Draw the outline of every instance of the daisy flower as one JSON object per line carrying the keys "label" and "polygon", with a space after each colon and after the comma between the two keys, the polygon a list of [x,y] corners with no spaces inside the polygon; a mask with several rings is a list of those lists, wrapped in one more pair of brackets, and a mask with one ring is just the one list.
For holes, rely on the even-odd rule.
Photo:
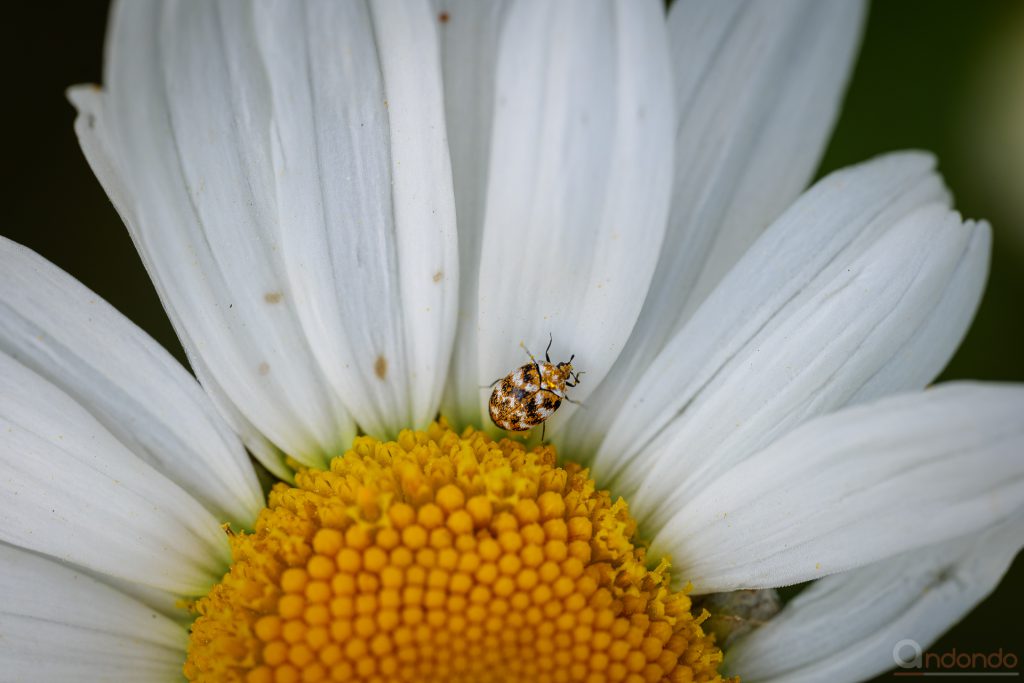
{"label": "daisy flower", "polygon": [[[113,8],[103,85],[72,88],[82,149],[126,224],[184,347],[198,382],[140,330],[58,268],[7,240],[0,252],[0,679],[23,681],[643,681],[858,681],[892,667],[894,643],[911,638],[925,647],[994,588],[1024,540],[1024,391],[1020,386],[962,383],[926,389],[960,344],[984,289],[990,241],[988,225],[960,219],[927,153],[894,153],[830,175],[805,190],[828,136],[855,53],[865,8],[855,2],[675,2],[666,15],[661,2],[171,2],[132,0]],[[548,441],[505,439],[486,414],[490,382],[526,362],[519,343],[539,351],[551,336],[553,355],[587,373],[546,425]],[[280,479],[265,497],[247,454]],[[811,584],[779,611],[773,587]]]}

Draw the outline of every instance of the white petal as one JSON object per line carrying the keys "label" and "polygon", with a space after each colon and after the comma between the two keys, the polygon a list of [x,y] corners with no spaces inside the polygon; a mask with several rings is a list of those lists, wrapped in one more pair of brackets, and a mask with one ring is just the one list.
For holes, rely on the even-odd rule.
{"label": "white petal", "polygon": [[188,494],[130,452],[90,414],[63,391],[8,356],[0,352],[0,512],[0,540],[116,577],[180,595],[202,595],[222,574],[230,559],[227,541],[216,519]]}
{"label": "white petal", "polygon": [[[841,0],[791,0],[768,4],[750,0],[732,0],[738,14],[719,48],[731,63],[723,66],[729,78],[684,78],[678,89],[688,94],[693,107],[682,114],[688,142],[679,146],[678,159],[711,155],[717,160],[711,172],[729,175],[727,196],[704,200],[700,179],[708,170],[695,164],[687,165],[687,178],[677,178],[672,220],[703,223],[708,211],[719,216],[709,249],[695,249],[701,254],[689,262],[700,264],[700,277],[687,294],[689,300],[683,318],[699,304],[766,227],[796,198],[812,179],[838,114],[846,84],[853,68],[867,11],[866,2]],[[722,8],[721,3],[702,0],[674,4],[669,26],[679,29],[673,42],[679,56],[689,56],[686,44],[705,32]],[[722,148],[708,142],[731,123],[740,132]],[[729,100],[739,100],[741,104],[729,106]],[[700,232],[707,227],[691,227]]]}
{"label": "white petal", "polygon": [[[75,130],[86,157],[118,212],[128,226],[136,224],[134,208],[129,198],[130,191],[118,174],[112,157],[104,122],[104,100],[100,89],[90,86],[80,86],[69,89],[68,96],[80,113],[75,123]],[[292,477],[292,470],[286,463],[284,455],[246,419],[205,367],[202,357],[198,353],[198,345],[190,339],[188,332],[180,317],[165,297],[163,301],[166,312],[183,346],[193,370],[221,415],[257,459],[278,477],[287,480]],[[147,258],[145,253],[140,252],[144,262]]]}
{"label": "white petal", "polygon": [[3,663],[0,682],[22,681],[64,683],[71,680],[86,683],[102,681],[166,681],[180,679],[188,636],[184,627],[93,578],[28,552],[0,544],[0,659]]}
{"label": "white petal", "polygon": [[0,613],[0,657],[4,665],[0,675],[0,683],[68,683],[124,683],[127,679],[134,683],[164,683],[182,680],[181,669],[184,659],[184,650],[175,652],[159,648],[142,646],[137,642],[126,641],[101,632],[73,629],[27,617],[11,616]]}
{"label": "white petal", "polygon": [[[183,325],[175,325],[177,331],[196,376],[223,418],[239,437],[253,456],[272,473],[283,481],[294,481],[294,472],[285,453],[262,434],[232,402],[206,365],[202,357],[188,350],[197,348],[190,340]],[[171,320],[176,319],[172,313]]]}
{"label": "white petal", "polygon": [[477,330],[479,273],[495,99],[495,76],[501,31],[510,3],[505,1],[483,2],[476,0],[433,0],[439,18],[446,117],[458,222],[460,298],[455,350],[452,355],[448,384],[442,409],[445,416],[458,425],[480,422]]}
{"label": "white petal", "polygon": [[353,422],[325,382],[296,312],[295,295],[280,251],[274,169],[269,160],[268,119],[270,114],[263,68],[254,52],[251,16],[217,18],[218,10],[238,9],[243,15],[250,6],[209,3],[172,4],[146,1],[118,3],[112,20],[105,77],[107,90],[79,89],[72,96],[81,113],[76,127],[87,155],[123,215],[164,303],[192,357],[201,357],[213,378],[242,415],[276,445],[306,464],[321,464],[326,456],[346,446],[354,433]]}
{"label": "white petal", "polygon": [[[271,151],[283,250],[297,309],[313,349],[333,387],[364,430],[379,436],[394,436],[402,427],[424,426],[436,417],[454,336],[458,287],[458,262],[454,199],[446,141],[438,42],[431,5],[427,1],[399,3],[282,3],[257,7],[254,19],[258,48],[269,82]],[[197,54],[196,69],[205,60]]]}
{"label": "white petal", "polygon": [[[610,368],[634,323],[654,269],[668,208],[673,153],[668,145],[674,120],[666,32],[661,4],[655,0],[619,3],[581,1],[575,2],[525,2],[510,8],[502,35],[497,67],[495,104],[479,283],[478,385],[484,385],[528,361],[518,345],[522,340],[538,355],[553,333],[556,361],[575,353],[578,367],[589,374],[575,397],[582,401]],[[563,406],[555,420],[569,416],[574,406]],[[489,390],[478,390],[478,406],[484,406]]]}
{"label": "white petal", "polygon": [[[889,156],[831,175],[816,185],[769,229],[640,378],[615,419],[594,463],[599,477],[618,476],[617,485],[624,493],[645,489],[633,505],[642,517],[656,504],[665,514],[675,509],[665,499],[685,500],[714,476],[807,419],[872,396],[858,392],[936,316],[953,316],[966,321],[971,315],[942,309],[942,304],[977,302],[980,279],[960,276],[961,270],[984,271],[987,265],[987,226],[963,225],[958,216],[945,208],[945,194],[927,156],[903,154]],[[932,339],[936,352],[908,359],[913,371],[900,374],[908,384],[876,383],[885,391],[919,389],[937,374],[956,347],[963,329],[946,338]],[[972,296],[944,296],[951,286],[978,286]]]}
{"label": "white petal", "polygon": [[24,247],[0,237],[0,349],[68,393],[135,454],[183,487],[222,521],[232,521],[250,528],[263,504],[263,494],[242,445],[221,419],[197,383],[167,352],[104,301],[62,271]]}
{"label": "white petal", "polygon": [[856,404],[912,388],[925,386],[936,378],[949,361],[967,333],[981,300],[986,284],[991,251],[991,228],[984,221],[973,233],[971,241],[936,305],[926,315],[923,321],[886,364],[878,370],[847,400],[847,404]]}
{"label": "white petal", "polygon": [[99,572],[93,571],[77,565],[65,564],[75,570],[83,573],[107,585],[126,596],[176,622],[187,626],[194,619],[194,615],[182,608],[180,595],[174,593],[118,578]]}
{"label": "white petal", "polygon": [[782,2],[679,0],[671,5],[668,22],[678,113],[672,207],[658,266],[638,322],[612,371],[587,402],[587,410],[576,412],[561,443],[578,453],[592,454],[622,398],[672,335],[752,242],[806,187],[817,165],[834,122],[856,52],[864,11],[863,2],[804,0],[786,0]]}
{"label": "white petal", "polygon": [[[897,391],[922,388],[940,372],[960,341],[979,298],[988,260],[988,230],[961,223],[959,216],[938,203],[919,209],[895,225],[866,251],[850,260],[840,258],[779,312],[689,405],[684,416],[668,426],[645,450],[642,470],[624,473],[623,481],[634,481],[656,495],[661,513],[668,513],[673,502],[686,500],[718,474],[808,419],[835,409]],[[951,316],[963,323],[952,336],[920,340],[916,333],[936,329],[935,321]],[[975,287],[968,297],[950,294],[950,288],[964,283]],[[967,313],[940,308],[948,302],[970,304]],[[925,343],[933,347],[915,357],[904,351]]]}
{"label": "white petal", "polygon": [[840,683],[867,680],[902,663],[902,669],[913,669],[914,644],[924,650],[994,590],[1024,543],[1024,520],[1018,516],[983,533],[931,546],[815,582],[791,602],[778,616],[731,647],[725,660],[728,671],[751,683],[814,683],[821,681]]}
{"label": "white petal", "polygon": [[674,555],[680,578],[692,581],[699,593],[788,585],[839,572],[983,529],[1012,515],[1024,505],[1024,385],[951,384],[917,393],[890,397],[868,405],[853,407],[809,422],[719,477],[684,505],[678,507],[656,534],[653,545]]}

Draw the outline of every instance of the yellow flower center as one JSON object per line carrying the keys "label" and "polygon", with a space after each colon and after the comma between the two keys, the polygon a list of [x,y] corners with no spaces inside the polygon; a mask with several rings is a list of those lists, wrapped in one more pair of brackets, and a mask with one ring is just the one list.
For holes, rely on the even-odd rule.
{"label": "yellow flower center", "polygon": [[723,656],[699,625],[708,614],[693,615],[687,594],[671,589],[667,560],[650,569],[625,502],[597,489],[585,470],[574,464],[558,467],[552,446],[529,450],[510,440],[495,441],[469,428],[460,436],[441,422],[422,432],[403,431],[394,443],[362,437],[326,471],[299,470],[295,486],[275,485],[252,533],[232,536],[233,565],[220,584],[192,606],[196,614],[184,673],[192,681],[264,683],[351,681],[442,683],[597,681],[721,681],[716,669]]}

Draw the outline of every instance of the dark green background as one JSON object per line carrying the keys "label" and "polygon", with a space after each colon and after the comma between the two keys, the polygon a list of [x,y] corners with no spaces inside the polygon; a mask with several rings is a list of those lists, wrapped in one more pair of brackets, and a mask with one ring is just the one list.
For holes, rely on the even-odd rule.
{"label": "dark green background", "polygon": [[[886,0],[873,5],[863,47],[837,130],[822,165],[822,173],[893,149],[918,148],[937,152],[943,174],[955,194],[957,207],[965,216],[986,218],[994,225],[995,243],[989,286],[973,328],[943,377],[1024,381],[1024,325],[1020,303],[1024,294],[1024,214],[1012,207],[1021,199],[994,188],[979,165],[976,140],[993,137],[984,118],[978,118],[978,89],[998,57],[997,46],[1015,40],[1024,41],[1024,3],[1005,1]],[[181,351],[125,230],[80,153],[72,130],[73,113],[62,92],[69,84],[100,81],[106,2],[23,3],[9,8],[3,49],[8,76],[4,101],[6,162],[3,166],[4,214],[0,233],[32,247],[88,285],[182,358]],[[958,652],[1004,650],[1024,656],[1020,618],[1024,564],[1019,557],[998,591],[931,649],[940,653],[955,647]],[[1024,65],[1018,64],[1016,87],[1024,88]],[[1024,193],[1024,175],[1017,182],[1018,193]],[[998,97],[984,106],[999,106]],[[895,680],[888,674],[877,680]]]}

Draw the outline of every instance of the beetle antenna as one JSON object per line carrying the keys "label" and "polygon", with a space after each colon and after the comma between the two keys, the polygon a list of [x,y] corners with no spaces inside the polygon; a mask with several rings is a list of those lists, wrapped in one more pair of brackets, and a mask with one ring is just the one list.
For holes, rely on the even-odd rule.
{"label": "beetle antenna", "polygon": [[523,341],[521,341],[519,345],[526,352],[530,359],[536,363],[536,361],[533,355],[528,349]]}

